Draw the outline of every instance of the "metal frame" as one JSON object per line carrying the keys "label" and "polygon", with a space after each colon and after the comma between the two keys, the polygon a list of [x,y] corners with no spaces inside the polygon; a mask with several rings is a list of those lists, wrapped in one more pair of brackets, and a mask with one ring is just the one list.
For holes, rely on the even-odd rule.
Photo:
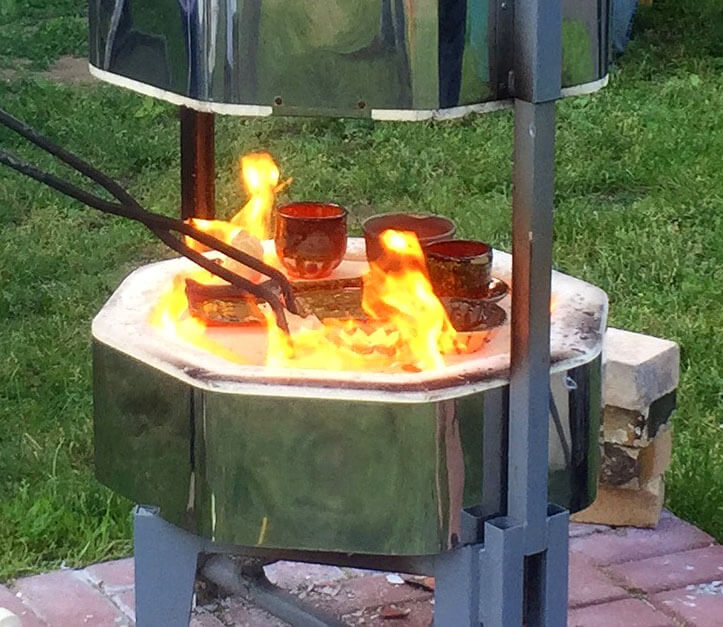
{"label": "metal frame", "polygon": [[[191,609],[191,592],[199,553],[242,553],[267,560],[292,559],[432,573],[437,577],[435,597],[435,626],[506,627],[526,623],[529,627],[566,625],[567,605],[568,551],[568,511],[547,503],[547,472],[548,446],[550,291],[554,170],[555,101],[560,97],[561,55],[561,0],[514,0],[514,15],[514,64],[506,87],[514,97],[515,115],[513,193],[513,268],[511,374],[508,424],[496,428],[496,441],[507,439],[506,467],[484,469],[507,483],[497,496],[502,516],[484,521],[468,510],[463,512],[465,544],[450,552],[410,559],[373,556],[322,555],[303,551],[282,552],[236,547],[220,547],[171,525],[146,508],[136,509],[135,525],[137,625],[185,625]],[[212,210],[213,163],[204,147],[208,148],[209,126],[184,125],[183,121],[203,114],[182,113],[182,135],[190,134],[194,141],[182,140],[182,150],[191,150],[191,157],[183,157],[184,218]],[[296,625],[339,624],[303,609],[293,617]],[[262,605],[278,613],[278,591],[253,597]],[[191,196],[201,200],[194,214],[187,214]],[[189,180],[189,165],[194,166]]]}

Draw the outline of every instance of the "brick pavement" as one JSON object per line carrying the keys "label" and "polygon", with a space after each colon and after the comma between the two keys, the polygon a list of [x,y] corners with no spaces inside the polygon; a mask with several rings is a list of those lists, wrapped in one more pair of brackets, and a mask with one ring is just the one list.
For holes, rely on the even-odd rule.
{"label": "brick pavement", "polygon": [[[570,595],[569,627],[723,627],[723,548],[695,527],[665,512],[657,529],[650,530],[571,524]],[[64,570],[23,578],[0,587],[0,607],[6,607],[20,616],[24,627],[120,627],[133,625],[133,561],[127,559],[90,566],[80,570]],[[274,582],[308,602],[335,614],[349,625],[417,627],[428,627],[433,615],[433,593],[418,585],[402,582],[399,576],[372,571],[280,562],[267,567],[267,575]],[[284,627],[284,623],[238,598],[224,598],[196,608],[191,623],[191,627],[221,627],[230,625],[256,627]]]}

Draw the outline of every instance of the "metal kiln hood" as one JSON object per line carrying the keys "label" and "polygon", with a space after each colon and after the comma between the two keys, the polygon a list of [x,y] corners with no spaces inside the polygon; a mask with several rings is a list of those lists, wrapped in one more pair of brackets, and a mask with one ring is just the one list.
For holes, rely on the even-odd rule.
{"label": "metal kiln hood", "polygon": [[[91,72],[101,79],[177,104],[208,112],[244,115],[313,115],[414,120],[456,116],[498,108],[511,96],[509,81],[513,58],[513,0],[218,0],[89,0]],[[563,0],[563,95],[590,92],[605,84],[609,59],[608,0]]]}

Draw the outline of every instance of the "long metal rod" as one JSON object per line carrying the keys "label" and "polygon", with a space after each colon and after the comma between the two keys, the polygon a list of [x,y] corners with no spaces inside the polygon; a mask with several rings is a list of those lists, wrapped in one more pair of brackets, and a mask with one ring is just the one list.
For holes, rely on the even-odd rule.
{"label": "long metal rod", "polygon": [[266,285],[258,285],[223,267],[193,250],[173,233],[189,237],[222,254],[267,276],[277,285],[284,297],[287,309],[296,312],[293,289],[287,278],[278,270],[183,221],[147,211],[124,189],[112,179],[76,155],[59,146],[7,112],[0,110],[0,123],[60,160],[99,185],[115,198],[116,202],[109,201],[39,168],[0,148],[0,163],[100,211],[141,222],[167,245],[209,271],[235,286],[269,303],[281,328],[289,332],[284,310],[276,294]]}

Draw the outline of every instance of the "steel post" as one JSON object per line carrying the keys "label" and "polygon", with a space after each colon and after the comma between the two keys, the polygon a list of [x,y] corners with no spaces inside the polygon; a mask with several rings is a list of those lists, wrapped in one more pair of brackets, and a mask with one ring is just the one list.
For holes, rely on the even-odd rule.
{"label": "steel post", "polygon": [[514,153],[512,311],[510,400],[509,405],[508,515],[523,522],[525,529],[525,546],[527,555],[542,551],[546,548],[546,524],[548,499],[547,468],[548,463],[550,299],[554,154],[555,102],[534,104],[520,100],[515,100],[515,149]]}
{"label": "steel post", "polygon": [[194,217],[198,218],[211,219],[215,217],[215,186],[214,113],[203,113],[181,106],[180,113],[180,150],[181,172],[181,217],[185,219]]}
{"label": "steel post", "polygon": [[188,625],[191,612],[198,557],[205,544],[204,540],[165,521],[151,508],[137,506],[134,510],[135,601],[136,625],[140,627],[179,627]]}

